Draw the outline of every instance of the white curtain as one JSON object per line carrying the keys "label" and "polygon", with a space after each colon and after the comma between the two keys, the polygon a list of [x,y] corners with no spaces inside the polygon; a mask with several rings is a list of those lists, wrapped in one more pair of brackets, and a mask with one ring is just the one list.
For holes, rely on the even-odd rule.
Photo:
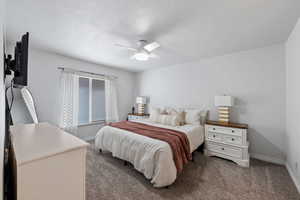
{"label": "white curtain", "polygon": [[106,79],[105,82],[105,100],[106,118],[106,122],[112,122],[119,121],[118,106],[117,92],[116,81],[115,79]]}
{"label": "white curtain", "polygon": [[60,120],[60,127],[69,132],[76,134],[78,125],[78,121],[79,101],[79,79],[78,75],[68,72],[61,71],[60,83],[61,99],[60,98],[61,103],[61,107],[60,109],[61,113]]}

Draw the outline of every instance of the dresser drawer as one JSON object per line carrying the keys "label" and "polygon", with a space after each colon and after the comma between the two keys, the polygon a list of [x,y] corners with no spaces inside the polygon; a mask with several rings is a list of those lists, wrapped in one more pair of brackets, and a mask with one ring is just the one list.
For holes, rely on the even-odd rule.
{"label": "dresser drawer", "polygon": [[213,126],[209,126],[208,129],[209,132],[216,132],[226,134],[241,136],[242,135],[242,131],[241,129],[231,128],[223,127]]}
{"label": "dresser drawer", "polygon": [[230,146],[219,144],[211,142],[207,142],[206,146],[207,150],[219,153],[232,157],[240,159],[244,158],[243,157],[243,149],[241,148]]}

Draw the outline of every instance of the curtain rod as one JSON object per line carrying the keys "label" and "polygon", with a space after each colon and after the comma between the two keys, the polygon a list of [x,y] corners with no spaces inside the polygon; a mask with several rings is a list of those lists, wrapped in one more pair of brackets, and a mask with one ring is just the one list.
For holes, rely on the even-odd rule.
{"label": "curtain rod", "polygon": [[118,77],[113,75],[109,75],[96,73],[84,71],[72,69],[71,68],[59,67],[57,68],[63,71],[66,71],[64,70],[76,73],[77,71],[77,73],[81,73],[88,74],[96,76],[100,76],[114,79],[118,79]]}

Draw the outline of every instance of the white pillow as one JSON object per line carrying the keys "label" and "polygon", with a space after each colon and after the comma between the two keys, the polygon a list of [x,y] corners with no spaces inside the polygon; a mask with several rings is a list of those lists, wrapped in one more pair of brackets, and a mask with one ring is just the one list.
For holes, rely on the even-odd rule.
{"label": "white pillow", "polygon": [[168,108],[164,107],[161,109],[160,110],[160,114],[167,115],[168,113]]}
{"label": "white pillow", "polygon": [[200,125],[204,125],[207,117],[207,112],[206,110],[194,109],[186,109],[185,112],[185,123],[188,124]]}
{"label": "white pillow", "polygon": [[159,122],[160,110],[159,108],[151,108],[150,115],[149,119],[153,122]]}
{"label": "white pillow", "polygon": [[201,110],[197,109],[186,109],[185,112],[186,113],[185,118],[185,122],[186,124],[190,124],[199,125],[200,123],[200,116]]}

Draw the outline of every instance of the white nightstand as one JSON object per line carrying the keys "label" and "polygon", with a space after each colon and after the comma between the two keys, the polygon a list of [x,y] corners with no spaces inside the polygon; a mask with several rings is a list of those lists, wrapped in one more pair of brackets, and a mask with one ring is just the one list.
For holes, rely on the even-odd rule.
{"label": "white nightstand", "polygon": [[141,119],[145,119],[149,118],[150,115],[148,114],[140,114],[134,113],[136,114],[129,113],[127,118],[128,120],[128,121]]}
{"label": "white nightstand", "polygon": [[216,121],[207,121],[205,125],[205,151],[204,151],[207,156],[216,156],[231,160],[241,166],[245,167],[249,167],[249,155],[248,151],[249,143],[247,140],[247,134],[248,126],[247,124],[225,123],[220,122]]}

